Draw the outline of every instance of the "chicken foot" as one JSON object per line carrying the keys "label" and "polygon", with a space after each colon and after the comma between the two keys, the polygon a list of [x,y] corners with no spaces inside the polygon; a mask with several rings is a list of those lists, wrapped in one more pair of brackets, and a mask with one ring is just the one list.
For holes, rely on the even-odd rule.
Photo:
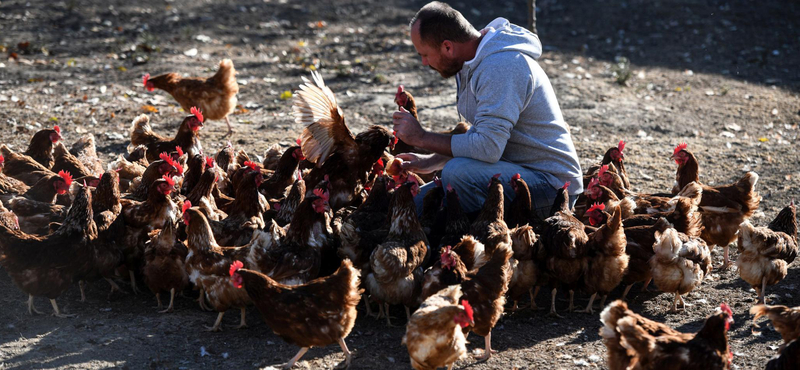
{"label": "chicken foot", "polygon": [[112,294],[116,291],[121,291],[120,287],[113,280],[109,278],[105,278],[106,282],[107,280],[111,286],[111,290],[107,298],[108,299],[110,300]]}
{"label": "chicken foot", "polygon": [[74,314],[64,314],[60,313],[58,306],[55,300],[56,299],[50,299],[50,301],[54,311],[53,316],[61,318],[69,318],[77,316]]}
{"label": "chicken foot", "polygon": [[223,137],[230,137],[233,133],[232,127],[229,119],[228,116],[225,116],[225,120],[227,125],[228,130],[226,135]]}
{"label": "chicken foot", "polygon": [[579,310],[575,312],[583,313],[586,313],[593,314],[593,303],[597,295],[597,293],[594,293],[590,298],[587,307],[583,310]]}
{"label": "chicken foot", "polygon": [[497,353],[497,351],[491,349],[491,330],[488,335],[484,337],[485,341],[485,348],[482,354],[477,356],[475,356],[475,359],[481,362],[486,361],[491,358],[492,354]]}
{"label": "chicken foot", "polygon": [[559,318],[563,318],[563,317],[557,314],[555,307],[556,296],[557,290],[558,289],[554,288],[551,293],[551,308],[549,314],[551,316],[553,316]]}
{"label": "chicken foot", "polygon": [[246,307],[245,309],[244,307],[240,309],[241,314],[240,325],[235,328],[239,329],[248,328],[247,324],[246,323]]}
{"label": "chicken foot", "polygon": [[722,270],[727,270],[731,265],[729,254],[730,245],[727,245],[723,247],[724,260],[723,265],[721,265],[719,269]]}
{"label": "chicken foot", "polygon": [[[173,312],[174,306],[173,307],[174,302],[175,292],[175,288],[170,289],[170,302],[168,308],[164,310],[159,311],[159,313],[166,313]],[[162,305],[158,294],[156,294],[157,298],[159,302],[159,307],[157,308],[161,309]]]}
{"label": "chicken foot", "polygon": [[531,301],[530,308],[534,310],[539,310],[540,308],[536,305],[535,300],[535,299],[539,292],[541,287],[540,286],[536,286],[534,291],[534,288],[530,288],[529,291],[530,299]]}
{"label": "chicken foot", "polygon": [[674,292],[675,296],[671,310],[668,312],[672,313],[676,313],[679,312],[678,307],[677,309],[677,304],[680,298],[680,294],[678,292]]}
{"label": "chicken foot", "polygon": [[216,320],[213,326],[211,327],[206,327],[206,331],[217,332],[222,331],[221,323],[225,312],[219,312]]}
{"label": "chicken foot", "polygon": [[348,369],[352,361],[352,355],[347,346],[344,340],[344,338],[340,338],[339,337],[338,342],[343,351],[345,355],[345,362],[340,364],[335,367],[335,369]]}
{"label": "chicken foot", "polygon": [[131,287],[133,292],[138,295],[140,292],[136,284],[136,280],[135,275],[133,271],[129,271],[129,274],[131,282]]}
{"label": "chicken foot", "polygon": [[631,285],[627,285],[622,295],[621,299],[624,301],[626,300],[626,297],[629,292],[633,286],[635,284],[629,284]]}
{"label": "chicken foot", "polygon": [[297,361],[308,351],[309,347],[302,347],[298,353],[287,363],[281,367],[282,369],[286,370],[291,369],[294,365],[296,361]]}
{"label": "chicken foot", "polygon": [[385,308],[384,313],[385,311],[385,316],[387,321],[387,325],[390,327],[394,327],[391,322],[390,319],[392,318],[390,315],[389,307],[389,303],[384,303]]}
{"label": "chicken foot", "polygon": [[28,311],[31,316],[34,313],[42,315],[43,313],[37,310],[34,305],[34,297],[33,295],[29,295],[28,304]]}

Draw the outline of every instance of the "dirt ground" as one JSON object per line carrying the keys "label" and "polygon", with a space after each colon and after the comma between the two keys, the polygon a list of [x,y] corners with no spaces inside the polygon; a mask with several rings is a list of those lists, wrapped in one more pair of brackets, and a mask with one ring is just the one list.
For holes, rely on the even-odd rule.
{"label": "dirt ground", "polygon": [[[212,74],[220,58],[232,58],[239,73],[241,107],[232,118],[236,132],[230,142],[257,155],[276,142],[288,147],[303,129],[293,122],[285,92],[293,90],[312,66],[320,71],[337,96],[355,133],[372,124],[389,125],[396,85],[404,84],[416,97],[425,126],[441,130],[456,123],[455,83],[422,66],[407,36],[407,22],[423,1],[387,4],[376,0],[313,1],[263,0],[235,1],[139,0],[82,1],[0,0],[0,141],[21,150],[38,127],[60,124],[69,144],[85,133],[95,133],[104,159],[111,159],[127,147],[127,131],[133,117],[149,108],[155,131],[172,134],[185,113],[163,92],[148,93],[141,87],[141,75],[177,71],[190,75]],[[746,171],[756,171],[761,177],[757,187],[764,200],[753,222],[764,226],[783,206],[800,195],[800,170],[796,148],[800,118],[800,58],[798,54],[800,6],[796,1],[764,0],[592,1],[539,0],[538,29],[546,51],[539,61],[549,75],[584,166],[597,162],[606,148],[626,139],[626,162],[635,191],[666,192],[673,184],[675,165],[668,159],[675,144],[685,141],[700,160],[703,182],[714,185],[734,181]],[[80,303],[77,286],[58,299],[61,309],[78,317],[69,319],[27,315],[24,295],[0,272],[0,368],[248,368],[273,366],[289,359],[297,350],[274,335],[252,308],[248,313],[249,329],[235,330],[239,313],[228,312],[223,333],[204,333],[217,314],[200,311],[192,298],[179,298],[173,314],[157,314],[153,295],[120,292],[107,299],[108,283],[90,284],[86,303]],[[598,336],[599,316],[566,312],[563,319],[551,319],[542,311],[524,310],[506,315],[493,331],[493,347],[500,352],[485,364],[462,359],[457,368],[510,369],[606,368],[605,349]],[[715,271],[687,298],[691,308],[680,314],[666,314],[672,296],[635,287],[629,301],[635,311],[687,332],[697,331],[714,308],[724,301],[734,309],[736,322],[730,333],[734,369],[761,368],[775,353],[781,337],[768,325],[759,336],[751,334],[748,310],[757,295],[732,271]],[[400,342],[405,326],[387,328],[384,322],[361,316],[347,342],[356,354],[352,369],[410,368],[407,352]],[[526,1],[462,1],[451,3],[480,28],[498,15],[524,25]],[[795,265],[785,280],[767,292],[774,304],[800,306],[800,275]],[[337,346],[309,350],[297,368],[331,368],[345,358]],[[214,151],[226,142],[224,122],[210,122],[203,130],[204,147]],[[482,348],[483,338],[471,335],[469,349]],[[566,310],[566,294],[561,292],[557,303],[559,310]],[[539,306],[549,305],[549,293],[538,296]],[[50,309],[42,298],[36,300],[39,309]],[[716,267],[722,262],[719,248],[714,254]],[[587,297],[578,293],[577,305],[585,305]],[[631,62],[625,69],[617,57],[625,57]],[[399,306],[392,314],[403,317]]]}

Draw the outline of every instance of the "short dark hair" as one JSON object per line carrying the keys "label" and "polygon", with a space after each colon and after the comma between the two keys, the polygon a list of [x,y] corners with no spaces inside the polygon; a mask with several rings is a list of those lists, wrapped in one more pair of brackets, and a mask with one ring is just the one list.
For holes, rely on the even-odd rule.
{"label": "short dark hair", "polygon": [[415,23],[419,23],[419,31],[421,40],[431,45],[437,46],[446,40],[458,43],[462,43],[470,41],[477,31],[466,19],[460,12],[454,9],[447,4],[437,1],[433,1],[422,7],[411,20],[409,24],[412,28]]}

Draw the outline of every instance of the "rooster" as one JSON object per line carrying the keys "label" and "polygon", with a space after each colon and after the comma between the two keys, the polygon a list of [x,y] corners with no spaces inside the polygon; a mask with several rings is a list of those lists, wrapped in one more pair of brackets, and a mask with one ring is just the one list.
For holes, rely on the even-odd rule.
{"label": "rooster", "polygon": [[729,347],[727,333],[733,320],[733,313],[726,303],[722,303],[715,313],[706,320],[700,331],[690,337],[682,334],[678,335],[663,334],[657,337],[650,334],[647,329],[640,326],[634,317],[624,317],[616,323],[621,339],[620,343],[629,351],[635,354],[637,361],[636,368],[644,370],[701,369],[726,370],[730,368],[733,355]]}
{"label": "rooster", "polygon": [[29,295],[28,306],[28,314],[41,313],[34,307],[33,296],[46,296],[50,301],[56,317],[69,317],[73,316],[61,313],[55,299],[68,289],[83,265],[92,259],[92,253],[89,242],[97,237],[97,230],[93,220],[93,214],[91,206],[91,195],[87,187],[80,187],[64,221],[56,231],[46,236],[29,235],[19,230],[12,230],[0,225],[0,263],[17,286]]}
{"label": "rooster", "polygon": [[316,279],[302,285],[291,286],[278,283],[268,276],[253,270],[243,269],[243,262],[237,261],[230,265],[230,283],[241,291],[245,292],[256,306],[264,320],[275,333],[287,342],[301,347],[300,352],[281,368],[289,369],[312,347],[320,347],[335,343],[339,344],[345,355],[344,368],[351,366],[352,357],[344,340],[352,330],[357,316],[356,306],[360,299],[359,274],[349,260],[344,260],[339,268],[332,275]]}
{"label": "rooster", "polygon": [[[761,197],[755,189],[759,176],[754,172],[748,172],[734,184],[723,185],[714,187],[703,185],[702,197],[699,205],[701,209],[703,229],[701,237],[710,247],[715,245],[724,247],[724,262],[721,268],[725,269],[730,266],[729,245],[736,240],[740,224],[750,218],[759,207]],[[692,181],[699,183],[699,165],[697,159],[687,148],[687,144],[683,143],[675,147],[672,158],[678,166],[675,185],[672,193],[676,193]]]}
{"label": "rooster", "polygon": [[130,135],[131,143],[129,149],[144,145],[146,149],[146,159],[151,162],[157,160],[162,152],[170,153],[178,147],[190,157],[198,154],[202,154],[203,150],[198,135],[198,131],[203,127],[204,117],[203,113],[196,108],[192,107],[190,115],[184,118],[179,127],[178,131],[173,139],[169,139],[161,136],[152,131],[149,121],[149,117],[143,114],[137,117],[132,121]]}
{"label": "rooster", "polygon": [[335,211],[350,204],[367,181],[367,177],[374,164],[380,159],[386,147],[394,144],[396,140],[388,130],[379,126],[373,126],[354,137],[345,123],[345,115],[338,105],[332,91],[326,86],[320,74],[312,70],[313,83],[304,77],[299,91],[295,94],[292,111],[296,123],[306,126],[300,138],[301,149],[305,158],[316,165],[304,179],[308,188],[312,189],[327,176],[332,186],[330,194],[330,206]]}
{"label": "rooster", "polygon": [[701,238],[691,238],[670,227],[664,232],[656,232],[656,241],[652,248],[656,254],[649,261],[652,272],[653,280],[658,288],[665,292],[675,293],[675,298],[670,312],[677,312],[677,303],[679,299],[684,306],[681,296],[691,291],[700,285],[702,281],[711,271],[711,257],[707,246]]}
{"label": "rooster", "polygon": [[774,220],[766,227],[755,227],[748,221],[743,222],[740,226],[738,238],[738,246],[740,253],[737,263],[740,276],[757,291],[759,303],[765,303],[766,289],[767,285],[774,285],[787,276],[788,266],[798,255],[796,209],[793,200],[792,203],[781,210]]}
{"label": "rooster", "polygon": [[377,246],[370,257],[371,272],[366,276],[366,284],[371,295],[376,299],[385,303],[387,325],[392,326],[388,309],[390,304],[404,304],[407,316],[410,317],[409,307],[414,306],[420,293],[423,277],[422,267],[428,256],[428,242],[417,217],[415,206],[413,198],[418,189],[416,183],[410,182],[402,185],[395,191],[390,208],[391,212],[391,227],[385,241]]}
{"label": "rooster", "polygon": [[184,77],[177,73],[169,73],[156,76],[151,78],[148,73],[143,76],[143,85],[149,92],[157,88],[166,91],[180,104],[184,111],[188,111],[194,107],[198,107],[208,119],[213,120],[225,119],[228,129],[226,136],[230,136],[233,132],[228,116],[233,112],[237,104],[238,84],[235,77],[236,73],[233,63],[230,59],[223,59],[219,64],[219,68],[214,76],[207,78],[194,77],[190,78]]}
{"label": "rooster", "polygon": [[459,303],[462,292],[459,285],[452,285],[427,298],[414,313],[408,323],[402,342],[408,349],[412,367],[417,370],[434,370],[445,365],[449,370],[457,360],[466,354],[466,337],[461,329],[474,324],[472,308],[467,300],[463,300]]}

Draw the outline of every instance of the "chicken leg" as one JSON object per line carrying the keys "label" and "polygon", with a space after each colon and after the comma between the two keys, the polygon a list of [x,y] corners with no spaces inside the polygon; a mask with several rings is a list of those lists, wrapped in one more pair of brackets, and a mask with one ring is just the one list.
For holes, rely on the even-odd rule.
{"label": "chicken leg", "polygon": [[535,299],[538,294],[540,290],[540,286],[536,286],[534,291],[534,288],[529,288],[529,292],[531,303],[530,307],[534,310],[539,310],[540,308],[536,305],[535,300]]}
{"label": "chicken leg", "polygon": [[133,292],[138,295],[140,291],[139,290],[138,288],[137,288],[135,275],[133,271],[129,271],[129,274],[131,282],[131,287]]}
{"label": "chicken leg", "polygon": [[[173,308],[175,293],[175,288],[170,289],[170,302],[168,308],[158,312],[161,313],[166,313],[173,312]],[[161,307],[161,303],[159,298],[159,310]],[[158,295],[157,293],[157,297],[158,299]]]}
{"label": "chicken leg", "polygon": [[766,297],[765,299],[766,293],[766,288],[767,282],[766,277],[762,277],[762,286],[760,287],[756,287],[756,290],[758,294],[758,303],[765,304],[766,304]]}
{"label": "chicken leg", "polygon": [[549,314],[551,316],[557,317],[558,318],[562,318],[562,316],[558,315],[556,311],[555,306],[556,296],[557,290],[558,289],[554,288],[551,293],[551,308]]}
{"label": "chicken leg", "polygon": [[226,135],[223,137],[230,137],[233,133],[232,127],[230,122],[228,116],[225,116],[225,120],[227,125],[228,130]]}
{"label": "chicken leg", "polygon": [[626,297],[629,292],[634,284],[631,284],[627,286],[626,287],[621,298],[623,301],[626,300]]}
{"label": "chicken leg", "polygon": [[34,313],[42,315],[43,313],[37,310],[34,305],[34,297],[33,295],[29,295],[28,304],[28,311],[31,316]]}
{"label": "chicken leg", "polygon": [[491,349],[491,330],[488,335],[484,337],[485,341],[485,348],[482,355],[475,356],[475,359],[481,362],[486,361],[490,358],[491,358],[492,354],[497,353],[497,351]]}
{"label": "chicken leg", "polygon": [[390,327],[394,327],[394,325],[392,325],[391,320],[390,322],[391,317],[389,313],[389,303],[384,303],[385,309],[384,311],[386,316],[387,324]]}
{"label": "chicken leg", "polygon": [[53,316],[61,318],[69,318],[77,316],[74,314],[64,314],[60,313],[58,306],[55,300],[56,299],[50,299],[50,301],[54,311]]}
{"label": "chicken leg", "polygon": [[641,289],[642,292],[649,292],[648,287],[652,280],[652,277],[649,277],[644,283],[644,284]]}
{"label": "chicken leg", "polygon": [[106,282],[107,280],[111,286],[111,291],[110,291],[108,296],[107,299],[110,299],[112,294],[115,292],[113,291],[121,291],[121,290],[117,284],[113,280],[109,278],[105,278]]}
{"label": "chicken leg", "polygon": [[352,361],[352,355],[350,351],[349,351],[345,342],[343,338],[338,338],[338,342],[343,351],[345,355],[345,361],[342,365],[341,363],[334,368],[337,369],[348,369]]}
{"label": "chicken leg", "polygon": [[79,287],[81,295],[80,303],[81,301],[81,303],[85,302],[86,299],[85,294],[85,281],[83,280],[79,280]]}
{"label": "chicken leg", "polygon": [[157,311],[158,309],[160,313],[163,307],[162,302],[160,298],[160,293],[156,293],[157,302],[158,306],[157,307]]}
{"label": "chicken leg", "polygon": [[287,370],[292,368],[296,361],[297,361],[308,351],[309,347],[302,347],[298,353],[287,363],[281,367],[282,369]]}
{"label": "chicken leg", "polygon": [[213,326],[211,327],[206,327],[206,331],[217,332],[222,331],[221,324],[221,322],[225,312],[219,312],[218,316]]}
{"label": "chicken leg", "polygon": [[570,297],[568,309],[568,312],[573,312],[574,310],[574,290],[569,290]]}
{"label": "chicken leg", "polygon": [[593,314],[593,303],[597,295],[597,293],[594,293],[590,298],[587,307],[583,310],[579,310],[575,312],[583,313],[586,313]]}
{"label": "chicken leg", "polygon": [[668,312],[672,313],[676,313],[678,312],[677,305],[680,295],[678,292],[674,292],[675,296],[671,310]]}
{"label": "chicken leg", "polygon": [[240,325],[236,327],[238,328],[237,329],[249,328],[248,327],[246,323],[246,308],[242,307],[244,308],[241,308],[241,316]]}

